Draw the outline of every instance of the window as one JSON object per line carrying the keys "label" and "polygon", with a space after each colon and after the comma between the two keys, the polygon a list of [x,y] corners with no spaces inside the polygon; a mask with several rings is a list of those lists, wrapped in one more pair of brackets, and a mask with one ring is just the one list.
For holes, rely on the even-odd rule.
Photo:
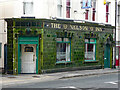
{"label": "window", "polygon": [[60,17],[62,16],[62,0],[56,0],[58,1],[57,10],[57,16]]}
{"label": "window", "polygon": [[106,21],[108,24],[108,20],[109,16],[108,18],[109,14],[109,3],[107,3],[106,6]]}
{"label": "window", "polygon": [[57,46],[56,44],[57,50],[57,59],[56,57],[57,61],[58,62],[65,62],[70,61],[70,44],[71,46],[70,41],[68,38],[57,38]]}
{"label": "window", "polygon": [[88,17],[89,11],[90,10],[86,9],[85,18],[85,20],[88,20]]}
{"label": "window", "polygon": [[92,13],[92,21],[95,21],[95,17],[96,9],[96,1],[93,2],[93,6],[92,10],[93,8]]}
{"label": "window", "polygon": [[23,51],[28,52],[33,52],[33,47],[25,47],[25,50]]}
{"label": "window", "polygon": [[0,59],[1,57],[2,52],[1,54],[2,51],[2,47],[1,49],[2,45],[0,42]]}
{"label": "window", "polygon": [[95,55],[96,49],[95,51],[96,45],[96,40],[94,39],[85,39],[85,61],[91,60],[95,60],[96,59]]}
{"label": "window", "polygon": [[118,24],[120,27],[120,5],[118,5]]}
{"label": "window", "polygon": [[23,13],[24,15],[28,15],[33,14],[33,2],[23,2]]}
{"label": "window", "polygon": [[67,0],[66,3],[66,18],[70,18],[70,0]]}

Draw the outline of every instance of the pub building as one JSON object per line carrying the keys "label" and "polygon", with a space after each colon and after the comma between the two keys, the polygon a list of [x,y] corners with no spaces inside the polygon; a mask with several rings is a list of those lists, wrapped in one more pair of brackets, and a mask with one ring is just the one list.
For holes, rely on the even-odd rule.
{"label": "pub building", "polygon": [[26,73],[34,73],[38,74],[48,72],[54,72],[80,69],[78,70],[86,69],[107,68],[112,68],[113,48],[114,44],[113,37],[113,33],[114,27],[109,25],[100,25],[96,23],[84,22],[86,23],[80,23],[72,21],[56,20],[43,19],[23,18],[14,18],[10,19],[6,19],[7,25],[7,73],[17,74]]}

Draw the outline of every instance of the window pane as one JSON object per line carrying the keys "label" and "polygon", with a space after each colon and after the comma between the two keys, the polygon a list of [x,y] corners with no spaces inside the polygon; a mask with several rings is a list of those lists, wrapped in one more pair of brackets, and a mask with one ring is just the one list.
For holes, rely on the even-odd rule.
{"label": "window pane", "polygon": [[57,13],[58,17],[61,17],[62,15],[62,7],[63,6],[59,5],[57,7]]}
{"label": "window pane", "polygon": [[85,39],[85,42],[89,42],[89,40],[87,39]]}
{"label": "window pane", "polygon": [[57,43],[57,61],[70,61],[70,44],[68,43]]}
{"label": "window pane", "polygon": [[70,18],[70,0],[66,0],[66,18]]}
{"label": "window pane", "polygon": [[25,47],[24,53],[25,52],[33,52],[33,47]]}
{"label": "window pane", "polygon": [[85,44],[85,60],[95,60],[95,44]]}
{"label": "window pane", "polygon": [[94,1],[93,4],[93,8],[97,9],[96,8],[96,1]]}
{"label": "window pane", "polygon": [[108,22],[108,18],[109,10],[109,4],[107,2],[106,7],[106,22]]}
{"label": "window pane", "polygon": [[90,39],[90,42],[95,42],[95,40],[94,39]]}
{"label": "window pane", "polygon": [[57,0],[58,5],[61,5],[62,4],[62,0]]}
{"label": "window pane", "polygon": [[66,18],[70,18],[70,8],[68,6],[66,9]]}
{"label": "window pane", "polygon": [[88,20],[88,16],[89,10],[86,10],[85,17],[86,20]]}
{"label": "window pane", "polygon": [[68,6],[69,8],[70,4],[70,0],[67,0],[66,2],[66,6]]}
{"label": "window pane", "polygon": [[58,17],[61,17],[62,15],[62,0],[57,0],[57,13]]}
{"label": "window pane", "polygon": [[118,7],[118,24],[120,27],[120,4]]}
{"label": "window pane", "polygon": [[68,38],[64,38],[64,41],[69,41],[69,39]]}
{"label": "window pane", "polygon": [[24,14],[33,14],[33,2],[24,2],[24,8],[23,6],[24,10]]}
{"label": "window pane", "polygon": [[57,41],[62,41],[62,38],[57,38]]}

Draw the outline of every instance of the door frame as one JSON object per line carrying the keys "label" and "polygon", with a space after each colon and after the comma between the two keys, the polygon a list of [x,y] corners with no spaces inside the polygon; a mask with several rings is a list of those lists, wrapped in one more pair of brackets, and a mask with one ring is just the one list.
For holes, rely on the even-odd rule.
{"label": "door frame", "polygon": [[39,37],[37,36],[22,36],[18,37],[18,74],[22,73],[21,72],[21,44],[36,44],[36,58],[37,56],[36,61],[36,74],[38,74],[38,58],[39,44]]}

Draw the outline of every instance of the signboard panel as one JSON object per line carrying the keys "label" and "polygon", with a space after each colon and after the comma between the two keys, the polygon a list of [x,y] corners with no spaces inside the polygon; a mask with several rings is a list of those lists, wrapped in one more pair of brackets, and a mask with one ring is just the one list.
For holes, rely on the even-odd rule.
{"label": "signboard panel", "polygon": [[72,24],[66,24],[58,23],[48,22],[44,22],[44,28],[48,28],[57,29],[59,30],[60,29],[64,30],[62,29],[67,30],[73,30],[86,31],[100,32],[105,32],[112,33],[112,29],[105,28],[101,27],[89,26],[82,25]]}

